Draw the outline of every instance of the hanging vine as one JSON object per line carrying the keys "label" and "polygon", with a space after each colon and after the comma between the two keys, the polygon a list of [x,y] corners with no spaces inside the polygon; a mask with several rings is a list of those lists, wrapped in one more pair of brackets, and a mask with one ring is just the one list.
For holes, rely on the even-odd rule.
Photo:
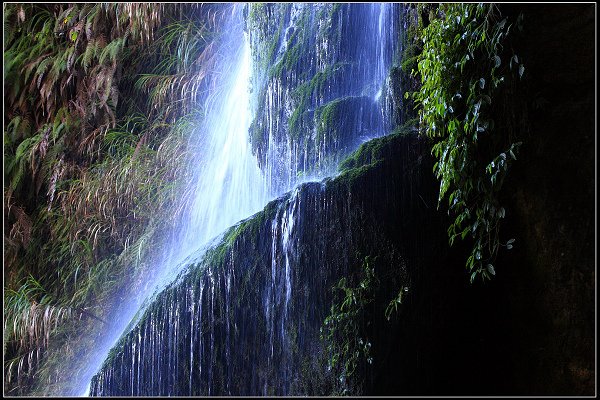
{"label": "hanging vine", "polygon": [[421,8],[421,12],[426,15],[429,10],[429,25],[421,28],[420,35],[424,47],[418,58],[418,70],[412,73],[420,76],[421,88],[412,95],[419,107],[419,115],[425,133],[433,142],[432,153],[436,160],[433,172],[440,181],[439,206],[444,198],[448,198],[448,212],[455,218],[448,229],[449,241],[452,245],[457,238],[465,239],[470,236],[475,242],[466,263],[471,275],[471,282],[479,275],[485,280],[496,274],[494,264],[500,248],[512,249],[514,239],[500,240],[500,222],[507,214],[498,197],[510,167],[516,160],[522,142],[516,140],[518,133],[498,110],[497,100],[507,91],[512,91],[517,81],[524,77],[525,67],[520,58],[511,48],[510,39],[515,29],[521,29],[522,17],[512,22],[503,17],[495,4],[456,4],[442,4],[436,9]]}

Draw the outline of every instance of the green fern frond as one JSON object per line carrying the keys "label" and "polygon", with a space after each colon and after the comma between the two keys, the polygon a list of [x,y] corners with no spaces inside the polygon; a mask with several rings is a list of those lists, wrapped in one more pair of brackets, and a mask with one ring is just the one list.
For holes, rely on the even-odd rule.
{"label": "green fern frond", "polygon": [[117,38],[106,45],[102,50],[99,57],[99,63],[104,64],[108,60],[112,62],[115,62],[123,47],[125,42],[124,38]]}
{"label": "green fern frond", "polygon": [[50,56],[48,57],[43,59],[39,64],[34,75],[35,78],[37,83],[37,87],[39,88],[44,75],[49,66],[55,62],[54,57]]}
{"label": "green fern frond", "polygon": [[82,64],[86,72],[96,54],[98,48],[98,44],[96,40],[95,39],[91,39],[88,43],[85,50],[83,54]]}

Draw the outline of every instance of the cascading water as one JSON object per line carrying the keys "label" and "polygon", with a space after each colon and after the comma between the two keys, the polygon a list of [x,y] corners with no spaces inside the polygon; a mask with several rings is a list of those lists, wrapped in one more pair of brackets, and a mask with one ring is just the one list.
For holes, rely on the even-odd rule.
{"label": "cascading water", "polygon": [[[226,37],[220,49],[226,54],[220,65],[220,84],[209,97],[206,107],[206,117],[203,123],[203,131],[194,136],[191,144],[197,155],[189,182],[191,186],[190,191],[194,194],[192,204],[182,219],[180,229],[176,233],[169,247],[172,251],[164,264],[179,265],[191,254],[198,250],[200,244],[205,244],[236,222],[260,210],[270,198],[267,182],[252,153],[248,138],[248,130],[252,119],[249,86],[251,67],[252,63],[248,38],[243,31],[241,6],[237,5],[233,9],[231,20],[225,29]],[[179,271],[168,268],[163,268],[171,279]]]}
{"label": "cascading water", "polygon": [[[283,38],[269,61],[275,66],[268,70],[256,70],[252,77],[254,86],[258,87],[263,108],[251,128],[254,148],[272,189],[277,193],[288,191],[301,182],[320,179],[335,173],[339,161],[362,142],[388,133],[390,128],[382,107],[384,87],[396,48],[399,5],[378,3],[345,5],[321,4],[292,4],[280,11],[281,19],[273,21],[272,26],[284,26],[267,33],[253,34],[257,38],[264,34]],[[272,43],[258,42],[250,31],[250,37],[255,42],[254,56],[257,67],[265,63],[265,53],[270,54]],[[251,18],[250,29],[260,30],[265,21],[259,18],[255,24]]]}
{"label": "cascading water", "polygon": [[[220,66],[221,78],[206,105],[206,118],[202,125],[202,131],[193,137],[190,146],[196,149],[197,156],[190,181],[193,187],[189,188],[194,195],[194,199],[177,230],[172,233],[171,243],[168,244],[162,260],[146,283],[144,293],[133,294],[128,304],[122,305],[118,318],[114,320],[96,349],[94,360],[83,380],[89,382],[91,374],[95,373],[111,348],[135,315],[140,315],[140,308],[147,297],[175,278],[185,264],[184,260],[194,254],[199,255],[210,241],[234,223],[260,210],[269,198],[267,185],[249,145],[247,135],[251,120],[249,85],[251,62],[249,42],[243,31],[242,8],[237,4],[233,9],[231,18],[225,30],[226,36],[221,46],[224,56]],[[132,367],[140,371],[140,352]],[[176,322],[173,331],[175,343],[179,327]]]}
{"label": "cascading water", "polygon": [[[299,188],[268,204],[263,211],[228,230],[221,243],[200,253],[194,251],[237,221],[257,211],[266,204],[270,193],[281,194],[311,176],[321,177],[331,173],[342,155],[355,148],[367,138],[385,134],[380,95],[394,50],[397,5],[308,5],[290,5],[275,24],[285,30],[276,44],[275,65],[283,64],[279,72],[260,77],[252,66],[255,39],[245,40],[238,19],[237,29],[228,29],[232,54],[225,63],[223,89],[213,97],[202,141],[196,143],[201,155],[193,179],[196,196],[182,229],[175,236],[172,255],[166,257],[165,265],[189,265],[189,270],[168,286],[146,310],[129,333],[124,335],[91,383],[91,395],[286,395],[300,392],[303,353],[310,353],[318,341],[318,328],[324,317],[313,303],[329,298],[329,291],[312,293],[316,278],[306,275],[311,268],[324,268],[325,281],[339,275],[339,270],[328,271],[320,255],[328,251],[330,244],[320,243],[308,260],[302,243],[311,235],[304,215],[311,212],[327,214],[327,209],[339,207],[323,196],[321,183],[315,185],[309,197]],[[306,140],[288,135],[294,102],[302,85],[311,85],[316,76],[331,81],[311,94],[299,126],[307,129]],[[299,42],[305,45],[306,54],[294,65],[288,65],[288,51],[298,51]],[[251,126],[249,81],[260,104],[255,107],[257,114]],[[248,144],[248,129],[252,132],[262,131],[263,143]],[[324,114],[333,114],[342,120],[335,126],[323,126]],[[266,182],[251,152],[253,148],[266,175]],[[252,240],[235,232],[255,232]],[[171,277],[181,268],[167,269],[164,274]],[[310,315],[305,321],[298,313]],[[244,286],[244,293],[233,290]]]}
{"label": "cascading water", "polygon": [[208,114],[209,141],[198,150],[199,153],[207,152],[208,156],[199,163],[196,174],[193,180],[197,182],[195,199],[192,209],[190,233],[186,235],[190,246],[194,247],[210,239],[234,223],[261,209],[268,199],[266,184],[255,158],[252,154],[247,135],[251,120],[250,109],[249,84],[251,63],[249,42],[246,37],[239,35],[238,40],[243,44],[238,48],[239,56],[234,58],[233,71],[224,71],[225,75],[230,74],[235,78],[228,84],[227,91],[219,94],[216,106]]}

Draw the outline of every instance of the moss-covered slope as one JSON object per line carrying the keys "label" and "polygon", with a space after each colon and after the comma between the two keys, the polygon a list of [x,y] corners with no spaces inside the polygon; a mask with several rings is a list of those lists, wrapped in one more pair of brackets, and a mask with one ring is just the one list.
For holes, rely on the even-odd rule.
{"label": "moss-covered slope", "polygon": [[[344,275],[354,282],[365,257],[373,257],[380,284],[375,293],[377,301],[373,306],[373,324],[363,326],[368,337],[378,338],[389,329],[398,327],[398,322],[387,325],[383,309],[401,287],[419,288],[418,270],[431,252],[423,246],[429,234],[419,230],[418,226],[439,226],[439,217],[428,208],[434,204],[435,192],[431,177],[421,172],[430,169],[428,157],[423,157],[425,144],[416,138],[396,135],[377,141],[384,154],[395,156],[373,160],[346,170],[337,178],[318,183],[303,184],[294,191],[272,202],[260,213],[230,229],[219,246],[214,248],[183,277],[158,296],[137,325],[122,341],[93,382],[92,393],[105,395],[146,394],[180,395],[221,394],[309,394],[330,393],[334,388],[337,377],[327,371],[320,330],[333,300],[331,288]],[[388,353],[379,340],[373,340],[375,365],[385,365]],[[372,379],[382,379],[365,365],[364,373]],[[371,148],[365,145],[358,154]]]}

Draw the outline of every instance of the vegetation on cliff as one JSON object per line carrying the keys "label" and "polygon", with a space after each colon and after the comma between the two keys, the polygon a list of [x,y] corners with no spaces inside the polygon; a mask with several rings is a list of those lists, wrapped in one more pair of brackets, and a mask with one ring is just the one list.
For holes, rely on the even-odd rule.
{"label": "vegetation on cliff", "polygon": [[427,23],[421,16],[417,40],[422,40],[422,49],[416,58],[418,68],[413,72],[420,77],[421,86],[412,96],[418,107],[419,117],[425,134],[433,141],[432,154],[438,159],[433,169],[440,182],[439,203],[448,198],[448,212],[455,218],[448,230],[450,245],[458,238],[472,238],[474,243],[466,264],[471,274],[471,282],[478,274],[485,280],[496,274],[494,264],[500,247],[511,249],[514,239],[501,239],[500,225],[507,212],[500,202],[498,194],[502,189],[506,176],[517,156],[526,124],[519,110],[518,86],[525,69],[522,58],[514,52],[511,42],[522,28],[522,15],[514,21],[503,16],[494,4],[457,4],[443,4],[438,7],[420,7],[420,13],[426,15]]}
{"label": "vegetation on cliff", "polygon": [[150,254],[157,249],[161,232],[177,217],[176,199],[180,197],[187,153],[186,139],[201,121],[203,93],[210,88],[210,70],[217,55],[212,44],[220,16],[217,5],[121,4],[4,4],[4,80],[5,84],[4,127],[4,236],[5,254],[4,314],[5,394],[29,394],[32,383],[43,384],[42,393],[52,393],[52,385],[60,381],[55,368],[44,368],[44,351],[53,337],[66,358],[74,357],[65,336],[90,328],[81,328],[92,320],[98,322],[109,309],[118,288],[131,278],[143,273]]}

